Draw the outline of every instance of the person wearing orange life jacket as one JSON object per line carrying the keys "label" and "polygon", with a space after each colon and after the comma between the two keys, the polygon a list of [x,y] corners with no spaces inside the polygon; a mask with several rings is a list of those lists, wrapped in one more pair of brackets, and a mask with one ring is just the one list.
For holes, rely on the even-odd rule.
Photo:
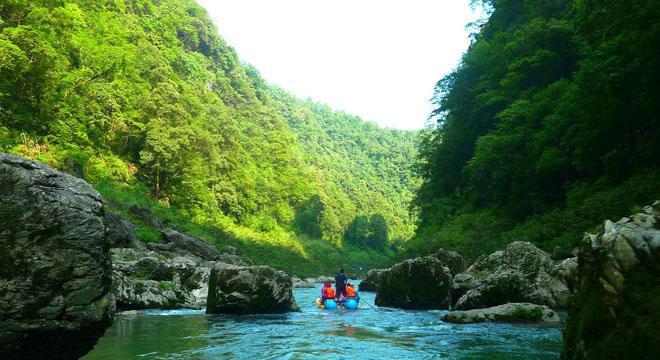
{"label": "person wearing orange life jacket", "polygon": [[349,298],[353,297],[357,297],[357,294],[353,285],[354,284],[348,283],[346,285],[346,297]]}
{"label": "person wearing orange life jacket", "polygon": [[321,299],[324,304],[325,300],[330,299],[334,300],[335,296],[335,292],[333,288],[332,287],[331,283],[327,282],[326,282],[321,290]]}
{"label": "person wearing orange life jacket", "polygon": [[359,302],[359,296],[356,291],[354,285],[351,283],[347,283],[346,286],[346,296],[345,300],[353,299]]}

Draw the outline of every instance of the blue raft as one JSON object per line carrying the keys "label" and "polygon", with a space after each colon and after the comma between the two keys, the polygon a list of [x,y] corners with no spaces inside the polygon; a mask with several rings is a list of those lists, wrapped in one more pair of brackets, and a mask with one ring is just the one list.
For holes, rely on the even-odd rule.
{"label": "blue raft", "polygon": [[359,309],[359,304],[357,300],[352,298],[345,301],[339,305],[335,301],[331,299],[327,299],[324,304],[321,298],[317,298],[316,302],[317,308],[329,310],[340,308],[352,310],[356,310]]}

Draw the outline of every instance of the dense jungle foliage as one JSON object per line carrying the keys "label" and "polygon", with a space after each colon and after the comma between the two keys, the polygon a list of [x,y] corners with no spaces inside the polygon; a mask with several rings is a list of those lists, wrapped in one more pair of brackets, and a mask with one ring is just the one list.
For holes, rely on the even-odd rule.
{"label": "dense jungle foliage", "polygon": [[567,0],[484,0],[475,1],[490,11],[490,17],[476,24],[472,43],[458,68],[438,82],[435,95],[437,127],[427,131],[422,141],[417,171],[424,180],[413,202],[420,215],[419,229],[414,240],[409,243],[408,253],[425,253],[443,246],[473,257],[492,251],[513,240],[531,241],[557,256],[566,256],[587,231],[605,219],[617,219],[660,198],[660,99],[658,49],[660,42],[660,2],[656,0],[623,1]]}
{"label": "dense jungle foliage", "polygon": [[[128,216],[127,207],[134,203],[150,206],[159,216],[217,245],[232,244],[256,262],[273,265],[300,275],[328,273],[343,263],[357,268],[383,265],[397,246],[414,233],[414,222],[407,210],[417,184],[409,169],[416,153],[415,132],[382,129],[309,100],[301,100],[266,83],[254,68],[240,62],[235,52],[218,36],[204,9],[191,0],[7,0],[0,2],[0,151],[13,153],[42,161],[90,181],[104,195],[111,211]],[[158,232],[133,217],[142,240],[158,241]],[[355,228],[366,219],[366,230]]]}

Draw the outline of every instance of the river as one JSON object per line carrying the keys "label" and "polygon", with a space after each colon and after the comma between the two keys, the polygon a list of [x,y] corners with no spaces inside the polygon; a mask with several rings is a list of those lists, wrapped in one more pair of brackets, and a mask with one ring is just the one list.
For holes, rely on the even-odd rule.
{"label": "river", "polygon": [[408,311],[372,307],[375,293],[361,293],[363,310],[320,310],[313,303],[320,290],[316,289],[294,289],[294,295],[303,312],[280,315],[254,315],[246,316],[206,315],[203,310],[146,310],[134,315],[119,315],[95,348],[83,359],[327,359],[558,359],[562,338],[560,325],[508,324],[481,324],[459,325],[444,323],[440,319],[444,311]]}

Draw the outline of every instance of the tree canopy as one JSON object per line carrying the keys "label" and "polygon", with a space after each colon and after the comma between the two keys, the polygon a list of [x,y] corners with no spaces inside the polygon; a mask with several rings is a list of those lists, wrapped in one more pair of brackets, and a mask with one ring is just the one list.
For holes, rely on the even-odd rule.
{"label": "tree canopy", "polygon": [[631,208],[645,205],[660,197],[658,168],[660,156],[658,65],[657,45],[660,41],[660,3],[651,0],[630,2],[575,0],[491,0],[479,2],[491,13],[481,23],[459,67],[438,82],[435,95],[437,127],[426,132],[420,146],[417,171],[423,180],[413,202],[420,214],[420,228],[410,249],[429,251],[438,246],[452,247],[475,256],[492,250],[512,240],[532,241],[557,255],[568,254],[583,232],[604,219],[625,216]]}

